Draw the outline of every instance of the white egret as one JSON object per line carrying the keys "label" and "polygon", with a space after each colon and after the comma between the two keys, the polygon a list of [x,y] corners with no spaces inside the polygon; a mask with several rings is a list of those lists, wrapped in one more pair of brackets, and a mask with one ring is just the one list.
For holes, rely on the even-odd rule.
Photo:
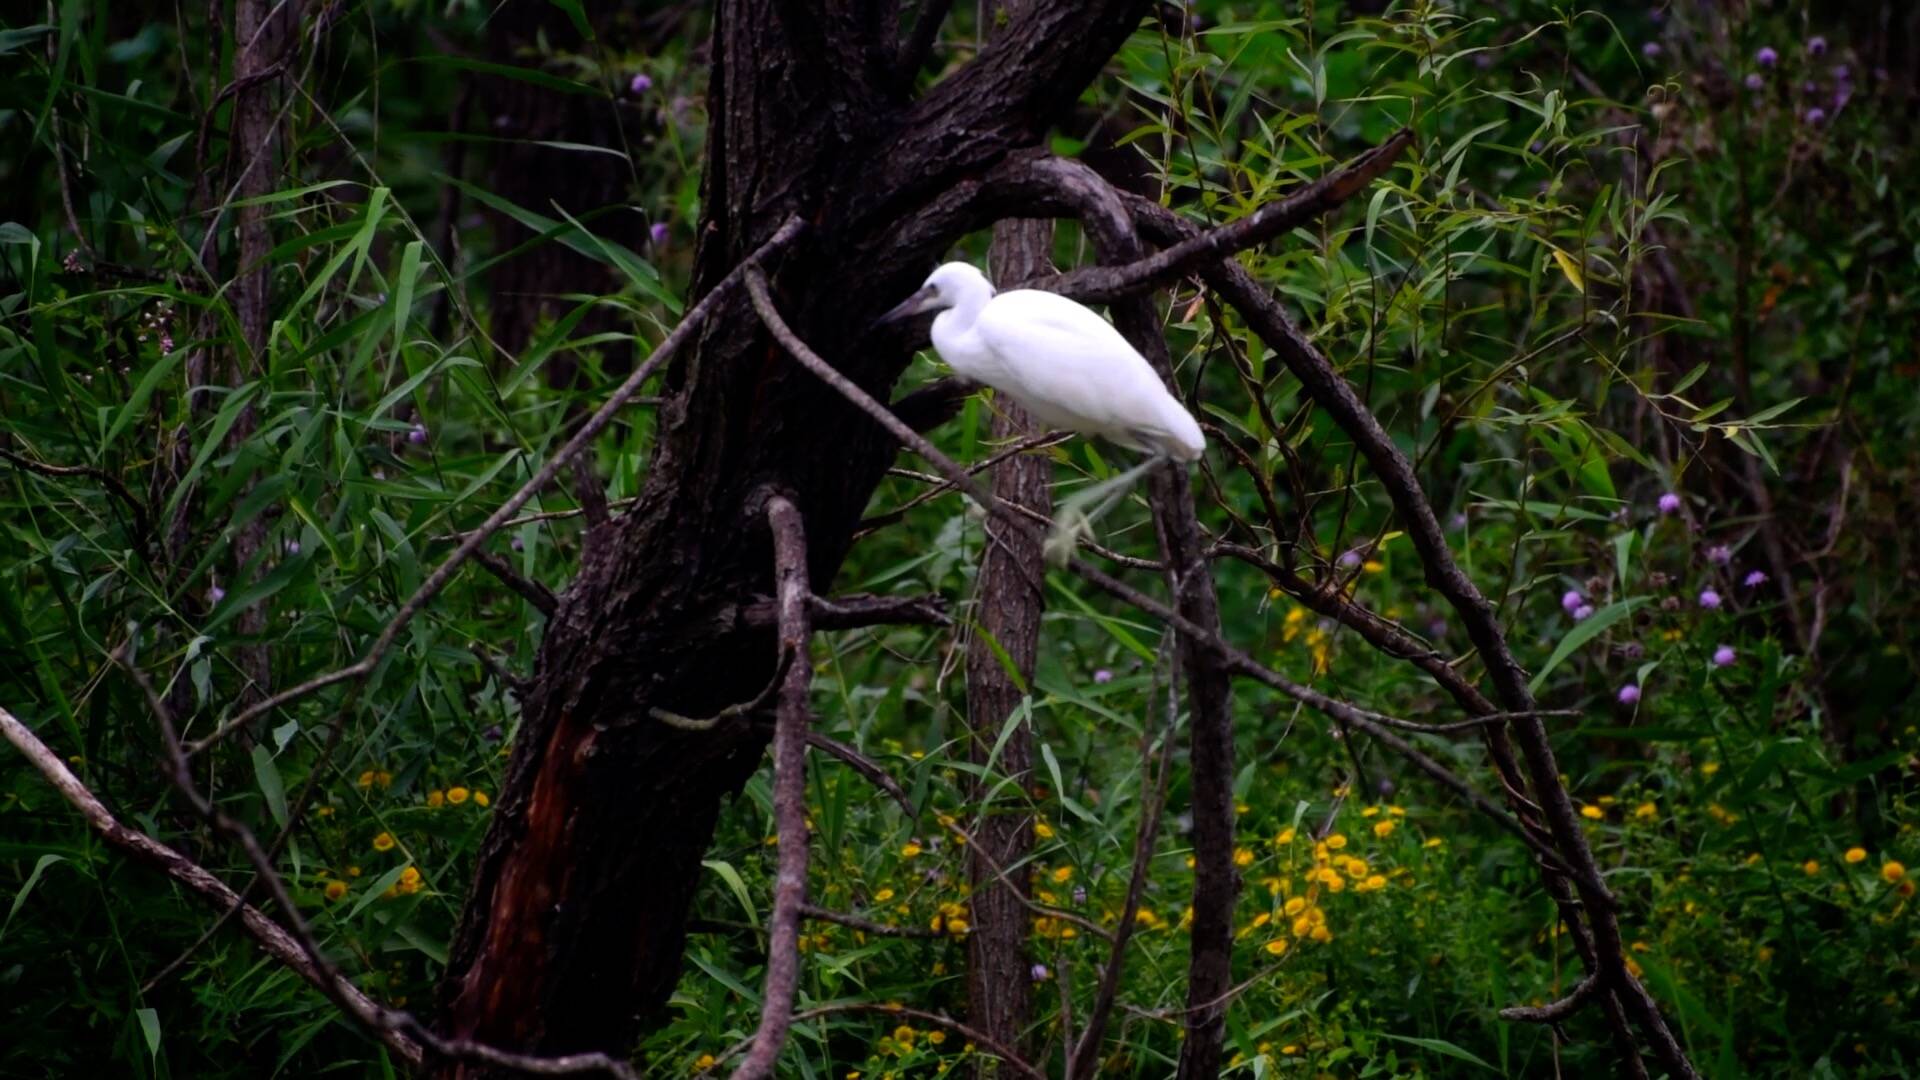
{"label": "white egret", "polygon": [[[1008,395],[1042,424],[1105,439],[1150,456],[1144,463],[1080,494],[1064,504],[1046,549],[1057,563],[1072,551],[1075,531],[1090,524],[1126,486],[1165,461],[1192,462],[1202,455],[1206,441],[1196,421],[1168,390],[1144,357],[1103,317],[1075,301],[1055,293],[1024,289],[998,293],[980,270],[964,261],[940,265],[917,292],[881,317],[883,323],[931,310],[939,311],[931,330],[937,354],[958,373]],[[1115,494],[1089,514],[1082,507],[1110,492]]]}

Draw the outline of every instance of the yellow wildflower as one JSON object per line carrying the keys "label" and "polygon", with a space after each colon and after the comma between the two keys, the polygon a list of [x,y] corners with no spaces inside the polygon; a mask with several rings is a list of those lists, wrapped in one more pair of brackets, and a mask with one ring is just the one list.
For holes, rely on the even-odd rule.
{"label": "yellow wildflower", "polygon": [[335,880],[328,882],[324,889],[324,896],[329,901],[337,901],[343,898],[348,892],[348,887],[344,881]]}
{"label": "yellow wildflower", "polygon": [[484,808],[490,806],[490,798],[486,792],[476,790],[473,795],[473,800],[478,807]]}
{"label": "yellow wildflower", "polygon": [[1249,849],[1244,847],[1240,847],[1235,850],[1233,857],[1234,864],[1239,867],[1245,867],[1251,864],[1254,860],[1254,853]]}
{"label": "yellow wildflower", "polygon": [[1810,877],[1818,874],[1821,869],[1821,864],[1816,860],[1812,859],[1808,859],[1801,867],[1805,875]]}
{"label": "yellow wildflower", "polygon": [[1264,946],[1265,951],[1270,954],[1276,956],[1284,955],[1290,945],[1286,938],[1275,938]]}
{"label": "yellow wildflower", "polygon": [[1580,807],[1580,815],[1593,821],[1604,819],[1606,813],[1600,807],[1591,804]]}
{"label": "yellow wildflower", "polygon": [[711,1068],[716,1062],[715,1056],[709,1053],[703,1053],[695,1060],[694,1065],[695,1069],[700,1070],[705,1070]]}
{"label": "yellow wildflower", "polygon": [[438,808],[444,805],[445,801],[445,795],[443,791],[436,789],[429,792],[426,797],[426,805],[430,808]]}
{"label": "yellow wildflower", "polygon": [[1074,874],[1074,868],[1070,865],[1064,865],[1053,870],[1049,876],[1055,884],[1063,884],[1071,880]]}
{"label": "yellow wildflower", "polygon": [[941,1030],[935,1029],[927,1032],[927,1041],[934,1045],[941,1045],[946,1041],[947,1037],[946,1033]]}
{"label": "yellow wildflower", "polygon": [[1704,761],[1700,766],[1700,770],[1703,776],[1710,777],[1714,776],[1720,770],[1721,766],[1720,762],[1713,760]]}
{"label": "yellow wildflower", "polygon": [[1342,834],[1336,833],[1326,838],[1325,843],[1328,848],[1332,850],[1339,850],[1343,848],[1347,845],[1347,838]]}
{"label": "yellow wildflower", "polygon": [[1378,874],[1374,874],[1367,877],[1362,884],[1368,891],[1376,891],[1386,887],[1387,881],[1384,876]]}
{"label": "yellow wildflower", "polygon": [[1372,830],[1377,837],[1383,839],[1391,836],[1396,827],[1396,822],[1389,818],[1375,823]]}
{"label": "yellow wildflower", "polygon": [[395,838],[388,832],[383,831],[374,837],[372,841],[372,847],[377,851],[383,852],[391,850],[396,846]]}
{"label": "yellow wildflower", "polygon": [[1847,850],[1844,854],[1845,861],[1850,864],[1857,864],[1863,861],[1867,858],[1867,853],[1865,849],[1861,847],[1856,846]]}
{"label": "yellow wildflower", "polygon": [[1307,900],[1303,897],[1296,896],[1287,900],[1283,907],[1284,914],[1291,916],[1299,915],[1307,906]]}
{"label": "yellow wildflower", "polygon": [[1905,877],[1906,870],[1902,863],[1890,860],[1883,864],[1881,871],[1881,877],[1889,884],[1897,883]]}
{"label": "yellow wildflower", "polygon": [[874,894],[874,902],[883,903],[890,900],[896,895],[895,890],[890,887],[883,887]]}
{"label": "yellow wildflower", "polygon": [[450,804],[457,805],[465,803],[469,799],[471,792],[463,786],[456,786],[446,790],[446,799]]}
{"label": "yellow wildflower", "polygon": [[1652,820],[1657,817],[1658,811],[1657,805],[1650,800],[1637,805],[1633,813],[1635,818],[1643,821]]}
{"label": "yellow wildflower", "polygon": [[923,849],[918,843],[910,841],[902,846],[899,850],[899,854],[904,858],[910,859],[918,857],[922,853]]}
{"label": "yellow wildflower", "polygon": [[1047,823],[1043,821],[1036,821],[1033,827],[1035,835],[1041,839],[1051,839],[1055,834],[1054,829]]}

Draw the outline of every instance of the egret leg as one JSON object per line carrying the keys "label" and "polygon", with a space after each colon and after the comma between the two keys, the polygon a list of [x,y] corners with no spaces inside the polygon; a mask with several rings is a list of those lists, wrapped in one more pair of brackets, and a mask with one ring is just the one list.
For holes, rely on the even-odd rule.
{"label": "egret leg", "polygon": [[[1141,464],[1085,489],[1064,501],[1056,510],[1054,524],[1044,545],[1044,551],[1049,563],[1057,567],[1065,565],[1083,534],[1090,536],[1093,523],[1113,506],[1140,477],[1170,459],[1164,454],[1156,454]],[[1091,510],[1086,507],[1096,503]]]}

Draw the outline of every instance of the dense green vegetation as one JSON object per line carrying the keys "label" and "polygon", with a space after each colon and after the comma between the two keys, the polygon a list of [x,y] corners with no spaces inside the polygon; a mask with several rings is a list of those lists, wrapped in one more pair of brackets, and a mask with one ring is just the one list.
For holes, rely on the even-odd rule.
{"label": "dense green vegetation", "polygon": [[[1459,561],[1490,599],[1546,709],[1562,769],[1621,908],[1630,959],[1707,1075],[1905,1075],[1920,1061],[1914,561],[1920,233],[1912,144],[1914,41],[1829,21],[1810,0],[1665,9],[1601,2],[1204,3],[1185,28],[1145,23],[1058,130],[1054,150],[1121,162],[1196,222],[1233,221],[1409,125],[1416,147],[1344,209],[1244,256],[1413,457]],[[595,33],[483,61],[489,5],[362,1],[307,14],[276,124],[286,147],[263,197],[235,200],[224,68],[235,42],[196,10],[142,14],[74,1],[0,27],[0,527],[0,706],[29,726],[117,815],[243,888],[253,870],[166,782],[155,716],[114,652],[153,679],[191,741],[244,708],[257,656],[281,689],[356,661],[449,550],[532,474],[681,314],[700,220],[708,15],[609,15]],[[1235,691],[1240,895],[1228,1071],[1253,1076],[1603,1075],[1615,1066],[1604,1020],[1591,1009],[1555,1028],[1500,1020],[1497,1010],[1565,995],[1581,972],[1526,848],[1389,751],[1251,683]],[[192,781],[266,841],[291,825],[276,865],[328,953],[372,997],[429,1015],[545,619],[534,602],[470,565],[405,630],[364,689],[329,688],[198,754]],[[22,1075],[380,1075],[401,1067],[305,983],[231,927],[200,941],[217,911],[103,841],[23,757],[0,750],[0,1072]],[[798,1007],[858,1001],[964,1013],[968,797],[962,644],[984,536],[979,515],[947,492],[859,540],[831,591],[942,595],[959,622],[817,634],[813,701],[821,730],[886,766],[919,812],[912,817],[838,760],[812,756],[813,903],[936,935],[899,938],[808,922]],[[1054,571],[1032,693],[1035,900],[1109,927],[1121,907],[1154,762],[1170,762],[1167,804],[1102,1066],[1115,1076],[1171,1075],[1185,999],[1189,773],[1168,718],[1161,626]],[[1190,280],[1158,295],[1181,381],[1214,430],[1196,488],[1206,529],[1398,622],[1479,681],[1482,667],[1353,446],[1233,313]],[[684,1075],[723,1055],[755,1027],[774,865],[768,769],[726,811],[700,883],[680,989],[636,1058],[650,1074]],[[1394,717],[1445,724],[1463,715],[1431,678],[1301,605],[1253,562],[1215,560],[1226,638],[1327,694]],[[784,1075],[925,1077],[963,1066],[976,1046],[916,1020],[843,1010],[796,1023]],[[592,214],[508,202],[485,177],[486,155],[524,139],[629,169],[623,201]],[[1043,914],[1034,921],[1035,1061],[1059,1076],[1061,1027],[1083,1020],[1106,949],[1095,930]],[[521,348],[495,341],[494,261],[557,244],[607,265],[603,291],[559,297]],[[482,76],[592,98],[622,122],[599,146],[565,133],[495,133],[462,86]],[[532,580],[563,589],[582,551],[571,483],[547,489],[487,549]],[[639,404],[596,441],[592,464],[616,510],[641,489],[657,417]],[[247,345],[231,221],[251,205],[266,218],[269,327],[263,349]],[[1410,736],[1424,751],[1497,794],[1481,741],[1471,731]],[[988,457],[990,398],[976,397],[934,438],[963,463]],[[1113,448],[1074,439],[1049,451],[1062,489],[1113,471]],[[1103,547],[1153,558],[1153,526],[1139,497],[1100,524]],[[948,25],[934,68],[966,64],[978,31],[968,5]],[[906,506],[927,484],[907,473],[886,478],[867,513]],[[1062,224],[1057,261],[1089,261],[1080,232]],[[929,352],[902,387],[939,374]]]}

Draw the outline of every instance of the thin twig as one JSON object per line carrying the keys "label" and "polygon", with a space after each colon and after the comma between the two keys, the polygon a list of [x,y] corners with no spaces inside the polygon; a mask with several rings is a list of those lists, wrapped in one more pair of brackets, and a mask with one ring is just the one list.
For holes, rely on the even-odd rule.
{"label": "thin twig", "polygon": [[935,939],[948,937],[945,932],[927,928],[898,926],[880,923],[858,916],[810,905],[802,905],[801,914],[807,919],[833,923],[873,935],[887,937]]}
{"label": "thin twig", "polygon": [[809,859],[805,793],[806,734],[812,725],[808,696],[813,672],[807,657],[810,636],[809,611],[808,549],[801,512],[785,494],[771,493],[766,500],[766,515],[773,539],[776,585],[780,608],[778,639],[787,667],[781,683],[773,745],[774,767],[773,802],[778,848],[772,912],[769,918],[768,956],[759,1023],[748,1054],[734,1073],[735,1080],[761,1080],[772,1075],[792,1022],[799,967],[798,943]]}
{"label": "thin twig", "polygon": [[558,608],[558,600],[554,593],[544,585],[522,575],[504,559],[488,552],[476,551],[472,559],[529,602],[537,610],[550,619]]}

